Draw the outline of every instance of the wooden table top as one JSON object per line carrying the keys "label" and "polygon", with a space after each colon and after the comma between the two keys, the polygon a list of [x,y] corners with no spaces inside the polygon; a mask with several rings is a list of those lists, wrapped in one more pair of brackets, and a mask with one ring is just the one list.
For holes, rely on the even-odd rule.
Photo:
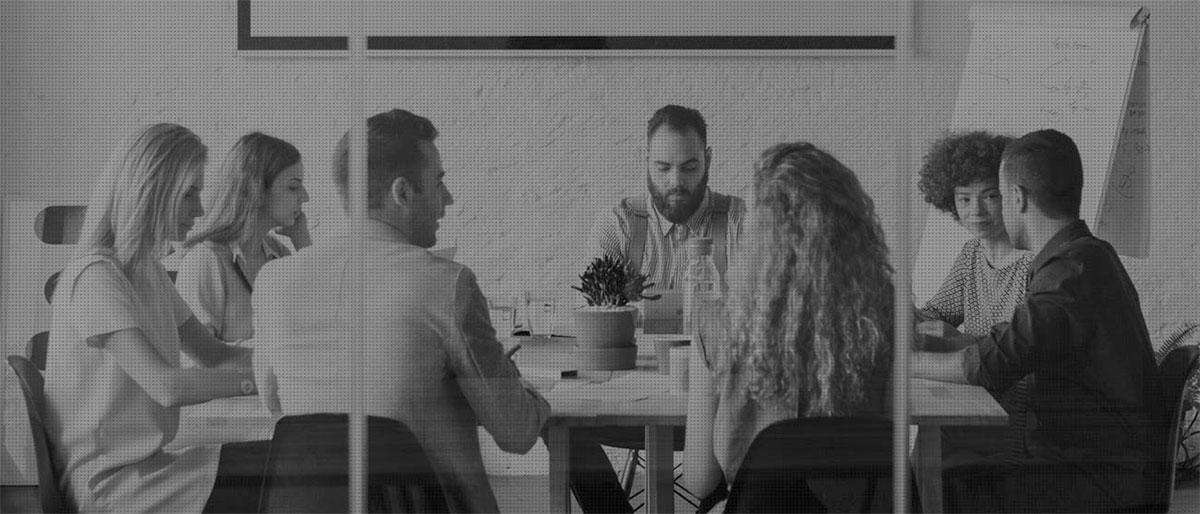
{"label": "wooden table top", "polygon": [[[581,371],[577,378],[557,378],[561,371],[575,368],[572,354],[573,340],[556,338],[514,338],[506,341],[506,347],[521,343],[523,349],[514,356],[514,361],[539,389],[546,389],[545,383],[554,384],[542,393],[550,403],[555,417],[571,424],[686,424],[687,394],[671,393],[669,376],[658,373],[653,344],[655,337],[678,338],[678,336],[646,336],[639,343],[637,369],[621,371]],[[979,386],[956,384],[914,378],[909,381],[909,411],[911,424],[920,425],[1002,425],[1007,423],[1008,415],[988,392]]]}
{"label": "wooden table top", "polygon": [[[553,420],[566,425],[686,425],[687,394],[671,392],[669,376],[658,372],[653,347],[653,335],[639,342],[638,366],[632,370],[610,371],[579,371],[575,378],[561,378],[561,371],[575,369],[572,352],[573,340],[568,338],[511,338],[504,341],[505,346],[523,345],[513,358],[527,378],[551,404]],[[1007,421],[1007,414],[983,387],[953,384],[920,379],[910,379],[909,410],[912,424],[946,426],[979,425],[1004,425]],[[273,425],[274,419],[256,396],[220,399],[184,408],[181,413],[181,439],[170,446],[185,444],[196,437],[182,433],[196,431],[185,425],[199,421],[205,424],[204,431],[216,433],[202,437],[202,442],[218,439],[233,441],[269,437],[269,431],[263,427]]]}

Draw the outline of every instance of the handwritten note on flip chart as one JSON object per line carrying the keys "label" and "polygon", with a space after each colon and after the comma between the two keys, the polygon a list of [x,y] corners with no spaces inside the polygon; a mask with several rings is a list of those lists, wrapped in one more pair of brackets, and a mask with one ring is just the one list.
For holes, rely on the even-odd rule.
{"label": "handwritten note on flip chart", "polygon": [[[1149,164],[1147,88],[1148,56],[1143,47],[1144,31],[1115,25],[1106,28],[1061,26],[1045,19],[1038,23],[1015,23],[1010,19],[990,20],[980,16],[973,25],[971,45],[963,69],[950,128],[951,132],[984,130],[1016,137],[1038,129],[1053,128],[1071,136],[1080,150],[1084,172],[1084,188],[1080,214],[1099,236],[1110,241],[1122,255],[1145,255],[1148,216]],[[914,266],[913,291],[919,305],[934,294],[969,235],[946,214],[930,209]]]}
{"label": "handwritten note on flip chart", "polygon": [[1120,254],[1146,258],[1150,246],[1151,188],[1151,148],[1149,136],[1149,72],[1147,36],[1143,36],[1114,156],[1095,226],[1098,236],[1111,242]]}

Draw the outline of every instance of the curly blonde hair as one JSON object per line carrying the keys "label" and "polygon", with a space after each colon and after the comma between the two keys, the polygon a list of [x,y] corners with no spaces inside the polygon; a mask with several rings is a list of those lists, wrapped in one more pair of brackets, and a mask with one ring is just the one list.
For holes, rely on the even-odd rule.
{"label": "curly blonde hair", "polygon": [[828,154],[807,142],[777,145],[765,151],[756,164],[753,208],[750,214],[749,244],[735,269],[725,323],[726,352],[718,369],[723,373],[746,373],[750,397],[761,404],[799,405],[799,413],[808,416],[840,416],[862,410],[870,403],[869,390],[889,374],[892,359],[893,301],[890,266],[883,231],[870,197],[865,193],[854,173]]}

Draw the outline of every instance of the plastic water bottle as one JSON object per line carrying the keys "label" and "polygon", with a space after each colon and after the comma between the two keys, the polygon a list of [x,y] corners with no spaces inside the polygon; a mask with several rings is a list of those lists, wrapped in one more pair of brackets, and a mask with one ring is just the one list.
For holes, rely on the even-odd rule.
{"label": "plastic water bottle", "polygon": [[[683,334],[694,335],[698,333],[698,321],[705,313],[705,307],[720,301],[722,293],[721,277],[711,257],[713,242],[711,238],[690,238],[686,245],[688,262],[683,279]],[[713,315],[710,310],[707,315]]]}

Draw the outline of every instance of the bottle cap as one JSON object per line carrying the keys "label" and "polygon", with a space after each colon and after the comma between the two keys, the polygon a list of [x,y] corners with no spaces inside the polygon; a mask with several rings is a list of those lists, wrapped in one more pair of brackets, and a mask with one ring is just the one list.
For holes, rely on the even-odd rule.
{"label": "bottle cap", "polygon": [[712,239],[707,237],[695,237],[689,239],[687,242],[687,249],[690,254],[695,255],[711,255],[713,243]]}

